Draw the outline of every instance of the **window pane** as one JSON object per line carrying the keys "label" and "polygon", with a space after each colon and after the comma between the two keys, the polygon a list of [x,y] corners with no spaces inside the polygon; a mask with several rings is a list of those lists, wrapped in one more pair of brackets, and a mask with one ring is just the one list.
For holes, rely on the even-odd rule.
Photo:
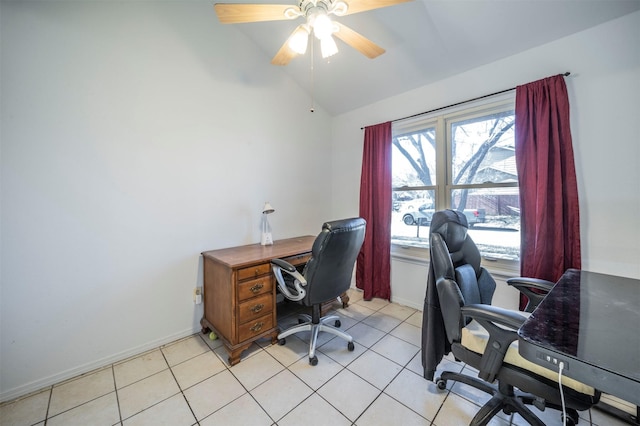
{"label": "window pane", "polygon": [[426,247],[428,242],[429,224],[434,211],[434,202],[435,190],[416,190],[412,191],[393,191],[393,206],[391,227],[392,243],[417,246]]}
{"label": "window pane", "polygon": [[401,135],[395,136],[393,140],[392,157],[392,168],[393,172],[392,185],[394,188],[405,187],[413,187],[430,186],[435,185],[436,181],[435,176],[435,128],[431,127],[420,131]]}
{"label": "window pane", "polygon": [[514,129],[514,111],[507,111],[462,121],[452,122],[450,126],[451,135],[452,165],[452,174],[451,183],[455,185],[491,183],[517,182],[517,176],[515,160]]}
{"label": "window pane", "polygon": [[462,209],[461,205],[465,205],[463,211],[469,224],[469,234],[478,247],[482,255],[490,257],[515,260],[519,259],[520,243],[520,212],[518,187],[507,188],[458,189],[451,192],[452,202],[452,208],[458,210]]}

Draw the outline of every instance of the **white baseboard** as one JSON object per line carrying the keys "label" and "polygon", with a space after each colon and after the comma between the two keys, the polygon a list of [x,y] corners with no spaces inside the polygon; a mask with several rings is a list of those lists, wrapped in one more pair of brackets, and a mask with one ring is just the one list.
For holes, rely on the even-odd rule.
{"label": "white baseboard", "polygon": [[392,293],[391,302],[395,303],[422,311],[424,306],[424,300],[417,301],[415,300],[411,300],[395,297],[394,297]]}
{"label": "white baseboard", "polygon": [[0,402],[8,401],[37,392],[61,382],[90,372],[124,360],[151,350],[196,333],[193,329],[188,329],[173,334],[129,349],[67,370],[14,388],[0,392]]}

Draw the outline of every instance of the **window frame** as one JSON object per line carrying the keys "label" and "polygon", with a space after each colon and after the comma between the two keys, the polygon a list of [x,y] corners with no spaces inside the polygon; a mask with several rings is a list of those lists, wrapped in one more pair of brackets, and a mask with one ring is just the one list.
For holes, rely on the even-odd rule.
{"label": "window frame", "polygon": [[[465,184],[453,184],[453,163],[452,152],[453,136],[451,130],[451,123],[477,118],[501,112],[515,110],[515,92],[508,92],[480,100],[438,110],[433,112],[392,123],[392,138],[429,128],[434,126],[436,134],[435,155],[435,184],[428,186],[401,186],[392,188],[392,193],[397,191],[426,190],[434,191],[434,207],[437,211],[452,206],[452,194],[455,189],[518,188],[518,182]],[[420,235],[419,238],[427,240],[425,247],[391,241],[391,257],[397,257],[419,259],[429,259],[428,237]],[[495,258],[482,254],[483,261],[490,262],[492,269],[504,270],[507,274],[519,271],[520,260]]]}

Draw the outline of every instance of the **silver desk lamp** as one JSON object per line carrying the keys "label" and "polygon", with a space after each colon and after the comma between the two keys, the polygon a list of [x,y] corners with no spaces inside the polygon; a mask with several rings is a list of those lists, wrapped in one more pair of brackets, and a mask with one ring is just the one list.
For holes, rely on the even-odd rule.
{"label": "silver desk lamp", "polygon": [[268,215],[274,212],[275,210],[270,204],[269,202],[266,202],[263,208],[262,214],[261,225],[261,245],[273,245],[273,240],[270,225],[268,221]]}

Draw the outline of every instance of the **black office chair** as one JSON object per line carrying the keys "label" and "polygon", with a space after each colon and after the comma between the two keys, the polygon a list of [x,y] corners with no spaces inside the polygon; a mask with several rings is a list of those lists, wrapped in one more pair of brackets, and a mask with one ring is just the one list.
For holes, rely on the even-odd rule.
{"label": "black office chair", "polygon": [[[431,258],[423,326],[423,363],[427,380],[433,379],[434,371],[444,355],[452,351],[455,358],[479,370],[477,378],[455,372],[445,371],[435,380],[439,389],[444,390],[448,380],[458,381],[492,395],[491,399],[483,406],[472,420],[471,425],[486,425],[500,410],[508,414],[519,413],[530,425],[545,425],[527,406],[532,404],[541,409],[548,407],[562,411],[562,401],[556,372],[543,368],[524,359],[518,353],[516,332],[526,318],[522,313],[504,309],[490,305],[496,285],[489,273],[480,266],[480,255],[473,241],[467,234],[467,220],[462,213],[451,210],[434,213],[430,230],[430,248]],[[592,388],[565,376],[562,380],[566,416],[562,416],[565,424],[576,424],[578,420],[577,410],[586,410],[598,401],[600,393]]]}
{"label": "black office chair", "polygon": [[[325,331],[342,338],[348,342],[348,351],[354,351],[353,337],[339,330],[340,324],[339,317],[334,315],[321,317],[321,308],[323,303],[336,299],[350,288],[354,265],[364,240],[366,223],[363,218],[352,218],[324,223],[321,232],[314,241],[311,257],[301,274],[294,266],[281,259],[273,259],[271,263],[280,290],[287,299],[300,302],[311,308],[311,315],[301,315],[299,320],[300,324],[292,327],[278,335],[279,344],[285,345],[287,336],[304,331],[312,331],[309,346],[309,364],[317,365],[318,360],[315,354],[318,335],[319,331]],[[334,325],[327,324],[333,320]]]}

